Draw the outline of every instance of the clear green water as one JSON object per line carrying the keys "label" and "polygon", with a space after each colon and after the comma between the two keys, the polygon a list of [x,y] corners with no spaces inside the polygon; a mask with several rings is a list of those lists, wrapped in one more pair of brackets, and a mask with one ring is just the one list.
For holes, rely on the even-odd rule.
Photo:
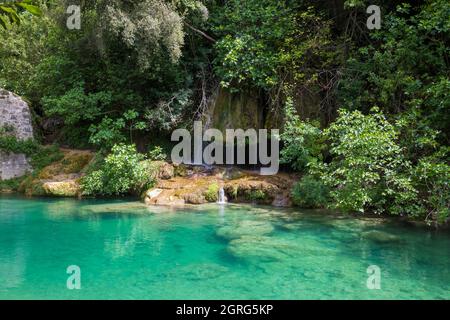
{"label": "clear green water", "polygon": [[[38,199],[30,200],[8,197],[0,197],[0,298],[9,299],[254,299],[450,299],[450,237],[448,232],[432,232],[417,228],[407,228],[394,223],[371,219],[338,218],[319,214],[230,205],[211,205],[178,211],[161,208],[146,208],[137,203]],[[70,265],[78,265],[81,269],[81,290],[68,290],[66,268]],[[381,270],[381,290],[369,290],[366,286],[368,265],[378,265]]]}

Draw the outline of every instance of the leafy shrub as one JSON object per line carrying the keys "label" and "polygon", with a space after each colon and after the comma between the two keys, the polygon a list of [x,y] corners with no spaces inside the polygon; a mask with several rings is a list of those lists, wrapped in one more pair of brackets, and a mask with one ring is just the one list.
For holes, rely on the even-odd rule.
{"label": "leafy shrub", "polygon": [[209,185],[207,190],[204,194],[205,198],[208,202],[217,202],[218,200],[219,185],[216,183],[212,183],[214,184]]}
{"label": "leafy shrub", "polygon": [[346,110],[340,110],[339,117],[329,128],[325,130],[325,134],[331,143],[331,152],[333,159],[330,164],[319,164],[316,168],[320,172],[323,182],[331,188],[331,196],[336,207],[344,211],[356,211],[363,212],[367,210],[372,210],[379,213],[387,211],[397,214],[402,213],[402,205],[415,198],[416,193],[406,172],[410,168],[410,164],[401,157],[402,149],[396,142],[398,133],[394,126],[389,123],[381,112],[375,107],[370,115],[364,115],[358,111],[351,112]]}
{"label": "leafy shrub", "polygon": [[266,195],[264,191],[260,190],[253,190],[246,192],[245,195],[244,195],[247,200],[254,201],[264,200],[266,199]]}
{"label": "leafy shrub", "polygon": [[14,153],[21,153],[25,154],[29,156],[35,153],[39,150],[40,146],[36,141],[32,139],[23,140],[18,140],[15,136],[11,135],[0,135],[0,150],[2,151]]}
{"label": "leafy shrub", "polygon": [[286,120],[284,131],[281,135],[281,139],[284,143],[283,149],[281,152],[281,162],[290,165],[294,170],[305,172],[309,163],[316,162],[322,159],[322,152],[325,147],[321,130],[319,129],[317,124],[301,121],[295,110],[291,99],[289,99],[285,106]]}
{"label": "leafy shrub", "polygon": [[39,144],[37,151],[30,155],[30,163],[34,170],[36,172],[45,167],[64,158],[64,154],[62,153],[57,145],[41,146]]}
{"label": "leafy shrub", "polygon": [[22,140],[18,140],[15,136],[7,135],[0,135],[0,151],[15,153],[22,153],[26,155],[30,160],[31,165],[35,171],[39,170],[52,163],[53,162],[61,160],[64,156],[57,145],[42,146],[37,142],[33,139]]}
{"label": "leafy shrub", "polygon": [[137,194],[141,192],[150,182],[142,161],[145,157],[138,153],[134,145],[129,145],[120,144],[113,146],[111,153],[107,156],[99,169],[90,173],[82,179],[81,183],[84,195],[103,195],[108,196],[130,194],[130,193]]}
{"label": "leafy shrub", "polygon": [[417,165],[412,169],[411,176],[415,187],[419,192],[419,197],[410,202],[408,208],[412,216],[423,218],[428,222],[433,221],[440,223],[445,222],[450,216],[450,188],[449,184],[450,178],[450,166],[445,156],[449,152],[448,148],[443,148],[438,152],[431,156],[420,159]]}
{"label": "leafy shrub", "polygon": [[151,160],[158,161],[162,161],[166,160],[167,156],[164,152],[164,150],[159,146],[155,146],[152,150],[148,152],[148,158]]}
{"label": "leafy shrub", "polygon": [[4,180],[0,180],[0,192],[3,191],[17,191],[20,185],[20,184],[24,178],[22,177],[18,177],[20,178],[15,178]]}
{"label": "leafy shrub", "polygon": [[309,175],[302,178],[302,180],[295,184],[291,192],[293,203],[297,206],[304,208],[322,208],[327,206],[329,201],[329,188],[323,184],[320,180]]}

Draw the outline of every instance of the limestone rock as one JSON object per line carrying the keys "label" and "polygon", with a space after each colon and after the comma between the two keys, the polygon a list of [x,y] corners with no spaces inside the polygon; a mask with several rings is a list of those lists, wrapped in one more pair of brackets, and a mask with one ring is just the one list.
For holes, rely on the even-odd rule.
{"label": "limestone rock", "polygon": [[250,128],[259,129],[263,128],[264,124],[263,113],[263,107],[258,98],[258,93],[254,91],[243,92],[239,93],[233,93],[228,89],[220,87],[216,91],[213,96],[208,107],[208,111],[206,115],[206,125],[211,128],[219,129],[223,133],[225,139],[225,129],[243,129],[245,130]]}
{"label": "limestone rock", "polygon": [[[15,136],[18,140],[25,140],[33,138],[33,129],[31,119],[31,114],[27,103],[18,96],[6,90],[0,89],[0,128],[2,132],[0,134]],[[16,154],[8,152],[0,152],[0,180],[5,180],[22,176],[32,170],[32,169],[25,155],[23,154]]]}
{"label": "limestone rock", "polygon": [[368,231],[363,233],[362,236],[364,238],[379,243],[392,243],[399,242],[402,240],[397,236],[383,231],[373,230],[372,231]]}
{"label": "limestone rock", "polygon": [[25,140],[33,138],[33,131],[31,119],[31,114],[27,103],[18,96],[8,91],[0,89],[0,127],[10,129],[15,137],[20,140]]}
{"label": "limestone rock", "polygon": [[158,178],[163,179],[170,179],[174,177],[174,167],[170,164],[166,162],[162,162],[159,166],[158,174]]}
{"label": "limestone rock", "polygon": [[255,259],[263,261],[281,261],[294,256],[298,256],[301,252],[301,248],[295,245],[294,243],[277,238],[275,238],[264,236],[245,236],[231,241],[227,249],[229,253],[238,258],[245,259]]}
{"label": "limestone rock", "polygon": [[146,197],[150,199],[148,200],[151,200],[159,196],[163,191],[162,189],[155,188],[150,190],[146,193]]}
{"label": "limestone rock", "polygon": [[46,196],[69,197],[74,197],[79,196],[81,192],[79,184],[79,180],[84,174],[83,172],[93,157],[92,151],[67,149],[61,149],[63,155],[62,159],[51,164],[44,168],[36,176],[29,176],[20,184],[19,191],[29,196]]}
{"label": "limestone rock", "polygon": [[[188,165],[167,165],[163,171],[168,171],[167,175],[158,173],[153,176],[157,179],[156,188],[164,191],[155,193],[154,189],[150,189],[143,200],[149,205],[159,204],[164,205],[201,204],[212,202],[217,202],[217,195],[221,186],[224,190],[225,194],[225,198],[231,202],[248,202],[262,204],[271,204],[276,206],[285,207],[291,206],[290,193],[291,186],[295,181],[295,177],[285,174],[280,173],[273,176],[261,176],[257,173],[234,168],[216,167],[210,168],[202,166]],[[147,167],[154,168],[148,172],[161,172],[155,168],[161,165],[154,162],[150,162]]]}
{"label": "limestone rock", "polygon": [[27,172],[31,172],[32,168],[24,154],[20,154],[1,152],[0,150],[0,180],[6,180],[18,177],[24,176]]}
{"label": "limestone rock", "polygon": [[238,224],[227,226],[222,227],[217,230],[216,234],[220,237],[228,239],[235,239],[240,238],[246,236],[261,236],[269,234],[273,231],[273,227],[270,223],[262,221],[243,221]]}
{"label": "limestone rock", "polygon": [[47,182],[43,183],[43,188],[48,196],[70,197],[74,197],[78,195],[80,192],[80,187],[78,183],[74,180],[66,180],[68,181],[54,182]]}
{"label": "limestone rock", "polygon": [[163,277],[171,278],[175,275],[180,276],[185,279],[198,281],[203,280],[208,280],[218,278],[225,275],[230,270],[226,267],[218,264],[210,263],[200,263],[198,264],[190,264],[185,266],[177,267],[162,274]]}

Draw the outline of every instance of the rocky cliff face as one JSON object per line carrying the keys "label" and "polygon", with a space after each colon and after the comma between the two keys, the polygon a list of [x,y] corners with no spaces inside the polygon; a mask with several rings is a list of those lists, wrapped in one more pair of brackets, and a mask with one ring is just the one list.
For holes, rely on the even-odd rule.
{"label": "rocky cliff face", "polygon": [[[33,139],[33,130],[31,120],[31,114],[27,103],[18,96],[8,91],[0,89],[0,129],[1,134],[14,135],[19,140]],[[0,179],[3,180],[9,179],[21,176],[31,169],[25,154],[16,154],[0,150]]]}
{"label": "rocky cliff face", "polygon": [[264,128],[263,108],[257,93],[253,92],[239,93],[233,93],[224,88],[218,88],[211,98],[210,103],[206,117],[205,127],[219,129],[225,136],[225,129],[259,129]]}

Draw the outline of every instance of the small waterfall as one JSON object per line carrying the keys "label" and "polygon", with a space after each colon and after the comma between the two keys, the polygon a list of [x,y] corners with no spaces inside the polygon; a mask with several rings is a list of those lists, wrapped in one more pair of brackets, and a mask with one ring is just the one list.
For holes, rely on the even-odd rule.
{"label": "small waterfall", "polygon": [[226,203],[226,199],[224,190],[222,187],[219,189],[218,196],[218,203],[220,204],[224,204]]}

